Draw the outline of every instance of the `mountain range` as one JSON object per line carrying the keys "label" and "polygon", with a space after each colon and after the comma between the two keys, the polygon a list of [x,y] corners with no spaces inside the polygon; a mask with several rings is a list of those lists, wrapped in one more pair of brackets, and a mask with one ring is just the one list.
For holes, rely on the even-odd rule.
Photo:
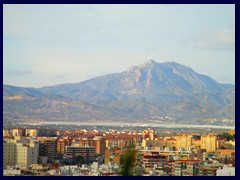
{"label": "mountain range", "polygon": [[97,121],[104,120],[133,122],[139,120],[148,120],[168,118],[167,120],[183,121],[193,119],[202,119],[213,118],[220,119],[224,118],[235,119],[235,86],[230,84],[222,84],[217,82],[208,76],[197,73],[189,67],[174,62],[158,63],[153,60],[149,60],[143,64],[131,67],[125,71],[120,73],[115,73],[95,78],[78,83],[70,83],[51,86],[45,86],[41,88],[29,88],[3,85],[3,111],[5,115],[21,119],[32,119],[53,120],[84,121],[93,120]]}

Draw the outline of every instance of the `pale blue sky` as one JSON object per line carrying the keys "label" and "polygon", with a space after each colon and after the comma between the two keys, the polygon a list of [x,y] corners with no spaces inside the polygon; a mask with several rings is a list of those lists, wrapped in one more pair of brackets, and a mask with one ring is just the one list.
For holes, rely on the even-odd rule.
{"label": "pale blue sky", "polygon": [[223,83],[235,83],[235,5],[121,5],[22,5],[16,5],[4,4],[3,7],[3,80],[4,84],[9,84],[19,86],[34,87],[38,87],[63,83],[71,83],[80,82],[87,79],[98,76],[116,72],[122,72],[131,66],[141,64],[151,59],[161,62],[173,61],[190,67],[194,70],[199,73],[208,75],[217,81]]}

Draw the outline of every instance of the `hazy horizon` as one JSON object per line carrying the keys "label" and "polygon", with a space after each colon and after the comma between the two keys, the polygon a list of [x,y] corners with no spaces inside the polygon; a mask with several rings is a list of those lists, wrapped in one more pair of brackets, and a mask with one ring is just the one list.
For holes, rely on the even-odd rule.
{"label": "hazy horizon", "polygon": [[235,84],[235,4],[191,5],[151,5],[147,4],[143,5],[114,5],[106,4],[93,5],[84,4],[72,5],[68,4],[62,5],[47,5],[3,4],[3,83],[16,86],[33,87],[39,87],[67,83],[75,83],[108,74],[121,72],[132,66],[137,66],[151,59],[159,63],[171,61],[190,67],[198,73],[206,75],[223,84]]}

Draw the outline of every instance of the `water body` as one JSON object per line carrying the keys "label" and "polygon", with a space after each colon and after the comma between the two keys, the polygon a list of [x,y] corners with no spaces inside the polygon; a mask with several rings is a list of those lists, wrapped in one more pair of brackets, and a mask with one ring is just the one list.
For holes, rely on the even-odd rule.
{"label": "water body", "polygon": [[[155,127],[174,128],[206,128],[223,129],[235,129],[235,126],[226,126],[208,125],[198,125],[180,124],[168,124],[150,123],[135,123],[117,122],[72,122],[54,121],[46,121],[42,122],[34,123],[34,125],[67,125],[86,126],[109,126],[128,127]],[[33,123],[28,123],[28,125],[33,125]]]}

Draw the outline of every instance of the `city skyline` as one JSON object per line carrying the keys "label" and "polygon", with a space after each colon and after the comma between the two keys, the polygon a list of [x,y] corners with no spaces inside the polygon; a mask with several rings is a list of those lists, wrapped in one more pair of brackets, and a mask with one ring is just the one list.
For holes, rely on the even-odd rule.
{"label": "city skyline", "polygon": [[235,5],[121,5],[27,5],[13,5],[3,4],[3,82],[11,85],[31,87],[39,87],[47,85],[52,85],[64,83],[75,83],[106,74],[125,71],[129,67],[141,64],[150,59],[154,59],[158,62],[162,62],[173,61],[190,67],[196,72],[207,75],[221,83],[228,83],[235,84]]}
{"label": "city skyline", "polygon": [[[39,176],[110,176],[200,176],[235,176],[235,129],[225,130],[224,131],[205,129],[189,129],[183,132],[179,129],[163,129],[147,128],[137,129],[129,127],[112,127],[109,129],[103,126],[100,128],[85,126],[74,128],[70,126],[65,126],[60,129],[57,126],[45,128],[33,127],[3,129],[3,168],[4,166],[3,175],[8,176],[30,175]],[[126,162],[132,162],[127,172],[125,167]]]}

